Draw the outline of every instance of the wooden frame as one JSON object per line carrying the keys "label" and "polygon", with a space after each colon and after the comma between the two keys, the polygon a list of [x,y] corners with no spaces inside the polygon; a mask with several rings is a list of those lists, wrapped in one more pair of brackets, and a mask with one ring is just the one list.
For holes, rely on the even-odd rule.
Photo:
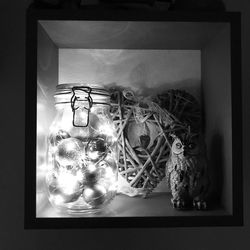
{"label": "wooden frame", "polygon": [[[132,227],[170,227],[203,226],[238,226],[243,225],[243,196],[242,173],[242,148],[241,81],[241,45],[240,14],[227,12],[223,13],[202,13],[180,12],[163,12],[131,10],[86,8],[81,10],[38,10],[30,8],[27,12],[26,35],[26,123],[25,133],[26,135],[25,148],[25,228],[65,228]],[[231,64],[231,87],[232,135],[232,188],[232,215],[198,216],[187,216],[161,217],[157,216],[151,217],[121,217],[59,218],[36,218],[36,129],[36,120],[37,88],[36,84],[37,78],[37,22],[40,20],[83,20],[130,21],[195,22],[221,22],[230,24]]]}

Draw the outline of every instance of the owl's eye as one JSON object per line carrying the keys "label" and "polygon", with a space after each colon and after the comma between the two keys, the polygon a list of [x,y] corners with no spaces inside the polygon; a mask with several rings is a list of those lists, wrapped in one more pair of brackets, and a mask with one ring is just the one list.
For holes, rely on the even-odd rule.
{"label": "owl's eye", "polygon": [[196,143],[190,143],[188,146],[189,149],[194,149],[196,145],[194,144]]}
{"label": "owl's eye", "polygon": [[181,149],[182,148],[182,144],[178,142],[177,144],[176,142],[176,147],[177,149]]}

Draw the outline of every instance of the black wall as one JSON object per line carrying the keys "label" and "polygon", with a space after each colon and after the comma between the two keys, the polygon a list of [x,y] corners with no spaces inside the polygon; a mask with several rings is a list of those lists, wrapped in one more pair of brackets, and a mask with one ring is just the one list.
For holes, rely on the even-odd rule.
{"label": "black wall", "polygon": [[247,107],[250,106],[250,72],[249,68],[250,62],[250,5],[248,0],[225,0],[228,11],[242,11],[242,41],[243,83],[243,129],[244,195],[245,227],[213,228],[179,228],[153,229],[125,229],[71,230],[24,230],[24,114],[24,107],[25,95],[24,91],[25,77],[25,10],[30,1],[26,0],[0,0],[0,7],[0,97],[1,102],[0,135],[0,246],[0,250],[11,249],[39,250],[88,249],[113,249],[117,250],[124,249],[132,250],[137,249],[178,249],[182,250],[189,249],[195,250],[214,249],[248,249],[250,244],[250,189],[250,155],[247,155],[250,147],[250,112]]}

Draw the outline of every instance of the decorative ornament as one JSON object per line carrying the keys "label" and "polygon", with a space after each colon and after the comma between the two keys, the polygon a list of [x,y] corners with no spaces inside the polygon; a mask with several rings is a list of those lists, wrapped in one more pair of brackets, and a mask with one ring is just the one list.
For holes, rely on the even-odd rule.
{"label": "decorative ornament", "polygon": [[95,185],[92,187],[88,187],[84,189],[83,194],[83,198],[87,204],[91,206],[92,207],[97,207],[101,205],[105,202],[107,193],[106,189],[103,186],[99,185]]}
{"label": "decorative ornament", "polygon": [[183,133],[177,136],[173,135],[174,140],[172,144],[171,151],[171,155],[166,165],[166,172],[167,182],[171,191],[173,197],[171,200],[174,208],[179,209],[184,209],[188,208],[193,207],[199,210],[207,208],[206,198],[208,194],[209,188],[209,181],[207,169],[207,162],[205,148],[205,144],[203,139],[201,135],[196,133],[191,133],[190,131],[186,131],[186,133]]}
{"label": "decorative ornament", "polygon": [[52,133],[49,138],[49,141],[52,146],[56,146],[64,139],[70,138],[71,137],[69,133],[65,131],[60,129],[61,130],[59,130],[55,133],[54,134]]}
{"label": "decorative ornament", "polygon": [[48,187],[51,197],[50,195],[51,202],[52,202],[57,205],[61,205],[65,203],[68,203],[76,201],[81,195],[82,193],[82,186],[80,181],[79,180],[79,176],[75,175],[75,176],[71,173],[68,171],[64,171],[60,173],[54,173],[47,178]]}
{"label": "decorative ornament", "polygon": [[84,185],[90,187],[94,186],[99,180],[100,178],[100,169],[95,166],[96,165],[91,165],[91,166],[86,168],[83,173],[84,173]]}
{"label": "decorative ornament", "polygon": [[105,138],[101,137],[95,137],[97,138],[90,139],[87,144],[86,147],[85,151],[86,159],[95,163],[99,161],[104,158],[107,153],[107,148],[108,150],[107,144],[105,140]]}
{"label": "decorative ornament", "polygon": [[69,138],[62,140],[57,146],[57,148],[55,152],[55,159],[60,166],[61,167],[65,167],[69,166],[69,168],[72,168],[72,166],[75,166],[79,164],[81,160],[84,150],[84,145],[79,139],[73,138]]}

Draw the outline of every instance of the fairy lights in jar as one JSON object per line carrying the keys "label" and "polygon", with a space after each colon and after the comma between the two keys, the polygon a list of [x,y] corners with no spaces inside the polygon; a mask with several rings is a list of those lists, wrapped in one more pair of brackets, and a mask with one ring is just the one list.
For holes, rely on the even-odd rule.
{"label": "fairy lights in jar", "polygon": [[111,201],[114,197],[116,193],[117,181],[117,165],[116,136],[115,129],[109,112],[110,104],[110,98],[109,94],[105,89],[98,87],[91,87],[78,84],[63,84],[57,86],[55,97],[57,114],[50,128],[50,132],[48,136],[48,149],[47,162],[50,167],[46,179],[48,190],[49,199],[52,205],[64,211],[71,213],[86,213],[98,211]]}

